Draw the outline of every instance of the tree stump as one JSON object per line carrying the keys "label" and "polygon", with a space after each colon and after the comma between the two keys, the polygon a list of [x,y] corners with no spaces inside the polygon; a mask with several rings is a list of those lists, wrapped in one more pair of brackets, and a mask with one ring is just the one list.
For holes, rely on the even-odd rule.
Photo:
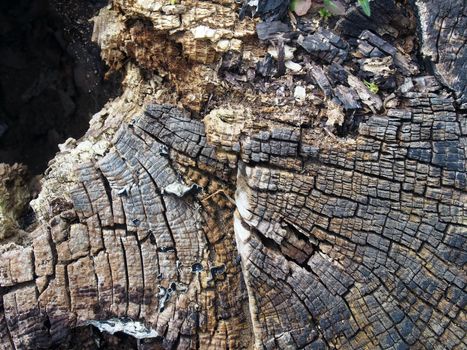
{"label": "tree stump", "polygon": [[371,2],[372,16],[368,19],[354,3],[345,2],[346,14],[323,23],[318,15],[270,17],[239,19],[240,6],[230,1],[182,1],[178,3],[115,0],[95,18],[93,39],[102,47],[102,56],[111,69],[124,71],[123,93],[92,118],[87,134],[79,141],[69,139],[49,165],[40,195],[33,203],[40,225],[22,245],[2,245],[0,264],[0,343],[2,349],[98,349],[103,340],[110,349],[113,340],[97,332],[127,334],[124,345],[141,349],[341,349],[466,348],[466,182],[467,118],[465,34],[467,18],[464,1],[415,0],[413,7],[400,1],[380,0]]}

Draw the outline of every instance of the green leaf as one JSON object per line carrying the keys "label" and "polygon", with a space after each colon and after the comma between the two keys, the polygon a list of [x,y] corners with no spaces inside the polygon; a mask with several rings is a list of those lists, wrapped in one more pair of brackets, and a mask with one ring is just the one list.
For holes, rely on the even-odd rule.
{"label": "green leaf", "polygon": [[325,8],[324,7],[320,9],[319,12],[320,17],[324,19],[325,20],[326,20],[330,17],[332,16],[331,12],[330,12]]}
{"label": "green leaf", "polygon": [[364,79],[364,83],[371,93],[377,94],[379,92],[379,88],[377,84],[373,82],[369,82],[365,80]]}
{"label": "green leaf", "polygon": [[289,4],[289,9],[292,11],[294,11],[297,5],[298,1],[299,0],[291,0]]}
{"label": "green leaf", "polygon": [[369,0],[358,0],[358,2],[366,16],[370,17],[371,15],[371,11],[370,7]]}

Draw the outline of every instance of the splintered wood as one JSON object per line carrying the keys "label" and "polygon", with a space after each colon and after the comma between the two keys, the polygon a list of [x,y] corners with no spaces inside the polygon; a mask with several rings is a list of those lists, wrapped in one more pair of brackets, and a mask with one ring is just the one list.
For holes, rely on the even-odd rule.
{"label": "splintered wood", "polygon": [[[458,58],[443,51],[450,38],[451,11],[435,1],[415,2],[431,27],[423,26],[423,53],[433,55],[434,50],[441,50],[434,68],[442,78],[420,73],[417,63],[384,40],[374,27],[348,29],[354,37],[346,42],[340,35],[359,17],[363,27],[368,20],[354,8],[337,24],[338,31],[323,29],[297,39],[307,57],[307,77],[314,80],[317,89],[301,90],[324,101],[316,115],[329,113],[329,121],[314,121],[302,113],[307,104],[279,109],[256,103],[226,104],[211,109],[201,117],[178,106],[151,103],[141,112],[112,117],[112,141],[104,138],[105,122],[93,123],[87,137],[56,156],[67,163],[48,172],[39,211],[40,226],[31,234],[31,245],[8,244],[0,247],[0,348],[5,349],[40,349],[67,346],[75,339],[83,340],[81,349],[95,349],[86,326],[106,332],[123,332],[137,340],[138,349],[427,349],[467,347],[466,315],[467,119],[465,115],[465,77],[459,76],[459,61],[465,66],[465,51],[459,52],[459,35],[452,36]],[[132,58],[141,69],[164,70],[177,88],[183,106],[195,74],[206,81],[191,92],[204,96],[212,73],[221,80],[209,62],[217,62],[220,52],[211,49],[226,39],[233,45],[247,34],[228,35],[238,24],[232,5],[225,1],[171,4],[140,0],[115,2],[114,8],[102,11],[112,20],[107,27],[98,18],[95,30],[109,32],[102,42],[105,57],[118,70],[123,56]],[[385,79],[398,74],[384,103],[379,95],[368,92],[355,67]],[[381,30],[403,30],[390,13],[379,20]],[[117,19],[122,13],[151,20],[151,25]],[[426,12],[434,2],[444,20],[440,21]],[[345,65],[351,52],[359,54],[359,65]],[[440,31],[439,45],[431,46],[434,27]],[[242,85],[223,84],[226,91],[239,91]],[[170,59],[182,51],[186,54],[176,62]],[[354,114],[371,105],[360,119]],[[342,131],[345,126],[355,128],[347,135]],[[465,27],[465,17],[453,24]],[[105,140],[106,147],[92,147]],[[197,55],[202,51],[214,57]]]}

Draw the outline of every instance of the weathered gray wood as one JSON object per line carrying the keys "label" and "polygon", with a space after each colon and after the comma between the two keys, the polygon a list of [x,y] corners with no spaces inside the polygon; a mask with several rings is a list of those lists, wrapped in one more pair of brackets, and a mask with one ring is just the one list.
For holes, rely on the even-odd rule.
{"label": "weathered gray wood", "polygon": [[[281,77],[256,77],[257,89],[253,91],[247,80],[232,84],[212,74],[211,67],[200,59],[178,62],[187,72],[152,61],[153,34],[180,42],[190,57],[194,45],[201,51],[218,45],[214,38],[194,39],[196,24],[216,27],[222,40],[232,40],[222,29],[238,27],[235,5],[203,2],[190,5],[205,14],[197,18],[190,8],[174,6],[153,10],[117,0],[112,6],[135,20],[152,15],[153,27],[137,24],[126,32],[125,26],[111,25],[121,31],[105,37],[104,57],[121,46],[140,69],[168,69],[168,82],[188,109],[187,86],[208,96],[212,91],[214,103],[201,115],[169,104],[147,103],[140,112],[127,106],[95,120],[79,148],[59,154],[56,159],[76,162],[73,173],[66,178],[55,167],[45,185],[47,196],[41,226],[31,234],[32,246],[1,246],[0,277],[0,345],[6,349],[31,349],[57,346],[75,348],[74,341],[83,340],[82,349],[93,349],[88,326],[117,331],[118,327],[138,327],[139,331],[125,331],[132,337],[152,338],[139,340],[139,349],[232,349],[255,348],[262,349],[463,348],[467,345],[465,331],[466,281],[467,125],[463,107],[465,83],[458,68],[465,64],[464,39],[457,32],[466,22],[454,9],[464,10],[456,1],[449,12],[444,4],[416,1],[420,19],[428,18],[431,28],[421,26],[422,54],[436,50],[444,61],[431,59],[437,74],[432,77],[413,52],[407,53],[394,41],[416,33],[405,10],[392,0],[373,1],[374,24],[353,7],[333,28],[289,37],[289,45],[301,45],[302,72]],[[238,34],[252,56],[255,49],[261,52],[256,61],[239,63],[235,69],[252,70],[267,52],[257,38]],[[359,74],[368,73],[394,80],[378,94],[370,93]],[[382,74],[362,69],[374,56],[395,64]],[[307,100],[295,102],[291,93],[298,79],[306,88]],[[448,29],[423,9],[432,5],[447,17],[440,22],[453,24]],[[95,146],[104,141],[109,143],[102,153],[85,147],[84,140]],[[458,52],[450,57],[446,47],[451,40]],[[135,89],[137,84],[128,87],[124,107]],[[337,109],[344,119],[328,122]],[[434,47],[433,30],[440,34],[440,44]],[[179,15],[190,29],[178,29]],[[193,72],[200,75],[197,85],[191,81]],[[168,47],[167,56],[175,60],[175,51]],[[354,128],[351,132],[342,131],[347,122]],[[123,20],[115,10],[113,20]]]}

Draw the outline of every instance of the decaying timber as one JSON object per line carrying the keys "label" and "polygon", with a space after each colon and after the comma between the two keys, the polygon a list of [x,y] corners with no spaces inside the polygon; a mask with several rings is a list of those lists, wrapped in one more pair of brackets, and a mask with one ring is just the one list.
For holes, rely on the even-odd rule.
{"label": "decaying timber", "polygon": [[0,242],[16,234],[19,228],[27,226],[28,203],[31,199],[31,192],[34,192],[34,184],[37,182],[36,179],[30,179],[27,167],[21,164],[8,165],[2,163],[0,166]]}
{"label": "decaying timber", "polygon": [[[227,1],[171,4],[140,0],[115,2],[96,19],[95,34],[112,69],[126,69],[125,92],[92,119],[88,133],[80,140],[66,142],[45,175],[42,192],[32,204],[41,223],[23,245],[11,244],[1,247],[0,274],[0,345],[6,349],[50,348],[72,342],[77,330],[90,325],[107,333],[123,332],[137,339],[139,349],[245,349],[465,348],[466,334],[467,122],[464,103],[465,77],[458,66],[465,66],[465,10],[461,0],[452,2],[462,16],[436,4],[445,19],[425,14],[432,1],[416,1],[416,12],[425,23],[420,31],[423,55],[438,49],[440,57],[446,55],[454,62],[432,61],[435,77],[417,62],[415,47],[406,51],[386,36],[402,30],[408,15],[398,24],[391,16],[402,15],[401,6],[389,0],[380,1],[397,10],[375,19],[382,25],[376,29],[353,7],[333,28],[288,37],[273,35],[261,44],[250,29],[231,38],[233,28],[253,28],[254,21],[237,22],[237,7]],[[286,57],[285,41],[290,47],[287,60],[301,66],[300,70],[289,69],[280,76],[280,55]],[[239,52],[216,50],[222,40],[240,40]],[[431,45],[433,33],[444,33],[443,22],[455,23],[437,47]],[[360,15],[362,29],[346,37],[346,27]],[[377,95],[363,81],[368,76],[379,82],[383,92]],[[451,41],[458,48],[454,57],[442,49]],[[193,56],[199,43],[208,56]],[[252,76],[259,86],[256,90],[248,85]],[[83,348],[98,348],[91,340]],[[148,79],[146,70],[157,71]]]}

